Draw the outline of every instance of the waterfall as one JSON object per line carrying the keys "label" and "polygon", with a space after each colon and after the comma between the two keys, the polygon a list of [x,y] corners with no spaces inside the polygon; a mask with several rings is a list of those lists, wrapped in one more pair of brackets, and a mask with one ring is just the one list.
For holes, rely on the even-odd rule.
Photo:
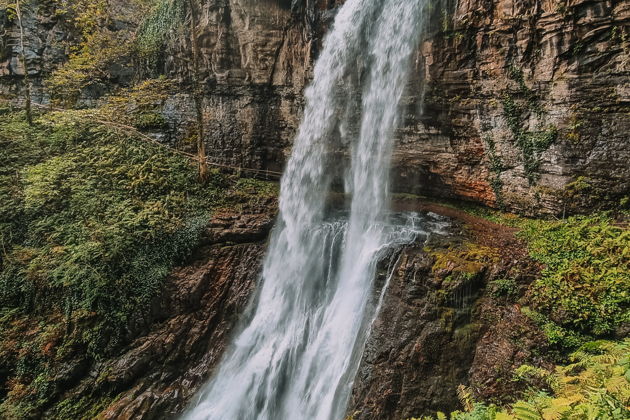
{"label": "waterfall", "polygon": [[[257,419],[338,419],[343,418],[374,309],[369,307],[378,262],[393,247],[414,240],[422,231],[416,218],[411,217],[402,223],[394,223],[388,216],[388,175],[394,131],[399,123],[399,106],[422,25],[425,0],[347,0],[338,12],[315,67],[313,83],[307,89],[304,116],[281,185],[280,210],[263,267],[262,282],[247,319],[210,381],[195,399],[185,418],[238,420]],[[336,167],[333,150],[341,146],[348,148],[350,164],[345,173],[345,187],[350,203],[348,212],[332,215],[326,205]]]}

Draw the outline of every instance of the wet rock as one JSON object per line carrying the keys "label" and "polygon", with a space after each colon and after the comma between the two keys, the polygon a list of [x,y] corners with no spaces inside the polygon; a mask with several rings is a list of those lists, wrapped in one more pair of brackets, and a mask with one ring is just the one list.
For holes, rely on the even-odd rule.
{"label": "wet rock", "polygon": [[[445,0],[430,14],[431,27],[419,48],[404,101],[404,124],[398,131],[393,163],[394,188],[401,192],[462,199],[532,214],[558,214],[585,211],[594,207],[616,207],[630,191],[628,162],[630,154],[626,133],[630,130],[630,90],[627,85],[630,69],[630,48],[627,43],[630,20],[630,5],[608,0],[559,2],[534,0],[515,2],[508,0]],[[312,66],[335,9],[344,1],[322,0],[299,2],[236,0],[195,0],[201,58],[200,75],[204,89],[203,110],[208,155],[215,162],[231,166],[282,170],[300,122],[304,88],[312,76]],[[163,113],[169,127],[161,139],[174,144],[193,134],[196,115],[190,88],[190,36],[183,34],[166,47],[164,61],[158,71],[180,82],[181,90],[167,101]],[[27,53],[36,102],[47,102],[42,80],[67,58],[68,50],[62,47],[71,35],[64,31],[63,23],[40,7],[36,15],[28,13],[25,19],[29,47]],[[16,27],[1,16],[8,28],[0,38],[0,94],[20,102],[22,68],[18,62]],[[81,102],[91,105],[106,89],[85,91]],[[129,79],[128,68],[121,68],[120,83]]]}
{"label": "wet rock", "polygon": [[[452,228],[452,235],[439,241],[404,249],[389,285],[382,308],[373,325],[354,385],[348,412],[355,419],[401,419],[461,409],[457,394],[458,385],[470,386],[476,398],[486,401],[515,397],[520,389],[512,380],[512,370],[525,363],[541,366],[549,366],[534,350],[545,349],[546,340],[540,331],[512,301],[494,298],[488,291],[489,283],[510,273],[518,273],[515,280],[523,286],[533,279],[539,269],[526,256],[526,252],[510,230],[453,210],[442,208],[444,212],[453,217],[463,216]],[[442,210],[433,206],[434,211]]]}
{"label": "wet rock", "polygon": [[[116,396],[115,401],[100,414],[99,419],[161,419],[174,417],[182,412],[192,397],[209,378],[225,350],[229,338],[238,324],[258,280],[261,262],[274,211],[271,207],[263,214],[261,208],[248,215],[247,211],[235,216],[219,215],[206,242],[185,265],[175,270],[165,282],[164,289],[153,313],[153,320],[145,319],[146,330],[138,330],[138,336],[118,355],[90,366],[79,364],[60,374],[66,379],[67,390],[62,399],[87,396],[96,399],[108,396]],[[243,225],[251,226],[249,231]]]}

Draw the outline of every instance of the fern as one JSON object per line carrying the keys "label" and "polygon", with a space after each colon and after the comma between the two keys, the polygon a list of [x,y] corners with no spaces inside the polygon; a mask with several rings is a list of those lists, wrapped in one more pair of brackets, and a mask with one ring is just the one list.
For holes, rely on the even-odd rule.
{"label": "fern", "polygon": [[514,414],[518,420],[543,420],[543,419],[538,410],[536,406],[531,403],[523,401],[520,401],[514,404],[513,409]]}
{"label": "fern", "polygon": [[457,389],[457,395],[459,400],[461,404],[464,408],[466,412],[471,412],[474,408],[474,403],[472,395],[472,391],[467,387],[463,385],[459,385]]}

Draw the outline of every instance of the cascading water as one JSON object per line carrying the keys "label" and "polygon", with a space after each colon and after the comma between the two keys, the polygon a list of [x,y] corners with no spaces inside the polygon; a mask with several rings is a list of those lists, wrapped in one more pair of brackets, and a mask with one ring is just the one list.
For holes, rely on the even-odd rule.
{"label": "cascading water", "polygon": [[[305,114],[281,185],[280,212],[263,267],[262,284],[245,325],[235,339],[211,381],[198,396],[185,418],[238,420],[257,419],[338,419],[343,417],[369,326],[372,285],[379,260],[393,247],[413,240],[421,231],[413,217],[402,226],[390,224],[387,215],[388,168],[391,155],[393,133],[399,121],[399,104],[404,88],[412,55],[422,27],[425,0],[348,0],[339,10],[315,67],[313,84],[307,89]],[[339,139],[350,148],[351,165],[346,174],[346,192],[351,199],[349,212],[340,218],[332,218],[326,208],[334,162],[331,157],[332,139]],[[361,92],[360,119],[352,122],[353,109],[352,92]],[[347,129],[359,122],[356,130]]]}

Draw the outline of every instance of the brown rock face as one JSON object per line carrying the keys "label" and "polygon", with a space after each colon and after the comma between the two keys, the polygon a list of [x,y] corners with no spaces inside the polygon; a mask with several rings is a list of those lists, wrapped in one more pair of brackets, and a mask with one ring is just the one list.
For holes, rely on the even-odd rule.
{"label": "brown rock face", "polygon": [[[630,6],[627,1],[599,0],[442,0],[429,16],[430,28],[418,50],[404,103],[404,125],[399,129],[393,164],[394,187],[397,191],[463,199],[533,214],[584,211],[594,207],[615,207],[630,194],[630,147],[627,139],[630,128]],[[200,48],[200,78],[204,88],[203,111],[208,155],[215,161],[236,166],[281,170],[300,122],[303,94],[324,35],[342,0],[193,0],[197,26],[195,32]],[[186,27],[167,47],[160,72],[181,82],[181,92],[168,100],[163,114],[171,129],[160,138],[173,143],[194,135],[195,108],[189,93],[192,68],[190,28]],[[37,102],[46,102],[48,98],[41,81],[65,59],[68,52],[60,47],[73,36],[64,32],[65,26],[39,5],[26,14],[27,56]],[[22,68],[18,59],[16,26],[0,15],[7,29],[0,37],[0,94],[19,102]],[[90,104],[102,91],[85,92],[81,103]],[[130,75],[120,74],[112,82],[125,84]]]}
{"label": "brown rock face", "polygon": [[[625,39],[630,19],[630,5],[622,1],[563,1],[461,0],[453,4],[452,20],[445,20],[439,32],[424,42],[418,56],[420,78],[423,74],[427,88],[423,116],[409,115],[397,153],[399,188],[435,195],[460,197],[495,206],[501,204],[520,211],[560,213],[564,210],[578,210],[606,202],[615,204],[630,191],[628,164],[630,149],[626,140],[630,128],[628,83],[630,72],[630,45]],[[586,183],[578,194],[570,184],[580,176]],[[411,109],[418,109],[417,95],[410,102]],[[409,91],[418,90],[415,79]]]}
{"label": "brown rock face", "polygon": [[[203,0],[195,2],[198,17],[197,35],[201,56],[200,78],[203,82],[205,90],[203,109],[208,153],[214,161],[235,166],[281,170],[285,159],[284,153],[291,143],[300,119],[302,91],[307,82],[316,43],[309,17],[313,19],[311,7],[291,9],[291,1],[225,0]],[[165,69],[167,75],[181,79],[185,85],[190,79],[190,40],[190,36],[179,38],[169,51]],[[185,91],[168,102],[165,113],[172,126],[177,127],[177,135],[185,135],[185,129],[179,127],[183,122],[195,119],[190,96]]]}
{"label": "brown rock face", "polygon": [[[630,191],[630,174],[627,163],[630,156],[627,134],[630,129],[630,96],[628,82],[630,73],[629,4],[620,1],[444,0],[430,17],[432,28],[419,49],[405,100],[405,122],[399,131],[393,165],[394,185],[398,191],[464,199],[527,213],[581,211],[596,206],[616,206]],[[209,155],[223,163],[277,169],[281,168],[299,124],[303,88],[308,81],[311,64],[336,5],[324,0],[291,9],[288,2],[230,0],[207,0],[200,3],[202,20],[199,26],[207,91],[205,102]],[[189,51],[184,39],[168,66],[170,74],[185,77],[185,67],[179,59]],[[174,100],[171,110],[175,121],[191,106],[182,98]]]}
{"label": "brown rock face", "polygon": [[[273,211],[236,216],[218,216],[208,232],[208,245],[199,249],[187,265],[175,270],[167,280],[161,298],[154,306],[154,320],[146,331],[117,356],[93,365],[77,376],[81,379],[75,384],[68,384],[68,390],[60,399],[87,398],[97,400],[111,396],[117,398],[98,417],[105,419],[158,419],[171,418],[182,412],[192,397],[208,379],[220,359],[256,285],[265,248],[264,241],[271,225]],[[243,224],[250,227],[243,230]]]}
{"label": "brown rock face", "polygon": [[244,244],[226,247],[216,246],[201,250],[198,261],[174,273],[168,287],[166,309],[169,313],[168,318],[152,332],[133,343],[128,351],[104,367],[106,374],[92,390],[104,387],[123,390],[118,400],[101,415],[104,419],[137,419],[166,418],[181,412],[193,395],[208,378],[213,368],[222,355],[236,321],[244,309],[258,276],[257,267],[262,259],[263,247],[259,244]]}
{"label": "brown rock face", "polygon": [[[405,124],[398,130],[393,165],[394,186],[397,191],[463,199],[530,213],[559,213],[615,206],[630,193],[630,32],[630,2],[606,0],[444,0],[431,16],[432,27],[418,50],[403,106]],[[458,407],[454,389],[460,384],[469,384],[479,396],[511,395],[510,382],[500,375],[523,362],[541,364],[529,349],[541,345],[538,334],[514,304],[498,305],[487,297],[487,285],[511,269],[509,261],[525,261],[522,254],[500,256],[505,263],[486,261],[464,276],[453,264],[440,265],[433,254],[412,246],[404,251],[370,338],[357,376],[350,412],[357,412],[356,418],[394,419]],[[155,304],[155,321],[119,356],[90,367],[79,363],[68,371],[69,383],[64,398],[120,396],[101,416],[112,419],[148,419],[175,416],[209,376],[222,354],[255,284],[271,216],[218,216],[210,230],[208,242],[188,265],[175,271],[168,281],[163,299]],[[195,0],[204,92],[203,109],[208,154],[214,161],[242,167],[281,169],[299,125],[305,88],[324,33],[340,0]],[[169,46],[162,73],[181,82],[182,92],[169,98],[163,112],[171,128],[166,137],[171,142],[188,136],[196,111],[187,90],[190,82],[190,35],[185,33]],[[39,102],[47,101],[41,82],[68,54],[58,43],[66,40],[62,26],[49,15],[26,15],[28,39],[27,57]],[[0,95],[12,98],[19,93],[23,70],[16,58],[16,29],[3,14],[0,21],[7,30],[0,36]],[[485,234],[495,240],[492,228]]]}
{"label": "brown rock face", "polygon": [[[462,219],[455,223],[451,237],[404,249],[390,282],[381,310],[373,325],[355,382],[348,413],[355,419],[404,419],[461,409],[456,390],[461,385],[469,386],[476,398],[485,401],[517,397],[520,388],[512,379],[512,370],[525,363],[546,366],[532,349],[545,349],[546,339],[528,317],[523,314],[513,300],[536,273],[537,268],[528,261],[525,251],[510,231],[483,220],[465,216],[444,208],[432,209]],[[499,296],[494,290],[493,281],[509,274],[516,274],[517,281],[507,296]]]}

